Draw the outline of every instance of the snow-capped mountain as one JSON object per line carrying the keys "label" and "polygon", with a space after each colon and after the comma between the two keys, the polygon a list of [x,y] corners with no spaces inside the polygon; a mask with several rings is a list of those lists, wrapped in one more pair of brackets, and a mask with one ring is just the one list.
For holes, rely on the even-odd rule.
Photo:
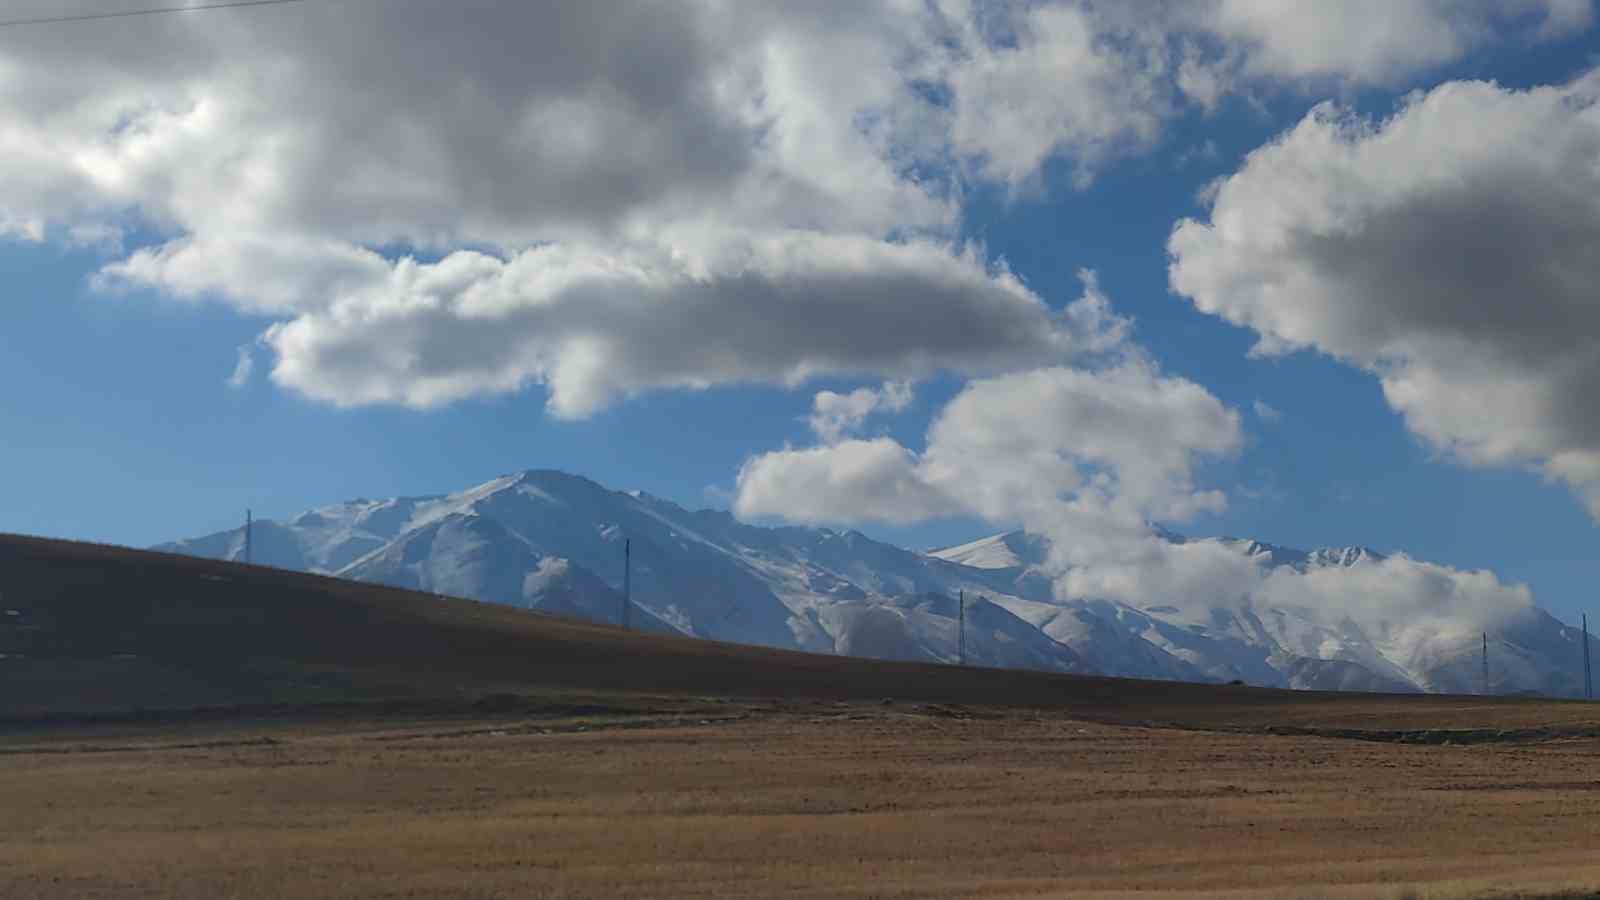
{"label": "snow-capped mountain", "polygon": [[1048,554],[1049,544],[1044,538],[1019,531],[1012,531],[984,538],[962,545],[930,551],[929,555],[975,568],[986,569],[1025,569],[1043,565]]}
{"label": "snow-capped mountain", "polygon": [[[1191,598],[1182,606],[1059,598],[1046,571],[1050,543],[1038,535],[1010,532],[923,554],[873,540],[855,531],[747,525],[723,510],[692,511],[644,493],[613,491],[580,476],[539,469],[508,475],[455,494],[375,501],[362,499],[311,510],[285,522],[257,521],[252,534],[252,559],[267,564],[613,622],[622,616],[625,541],[632,552],[632,625],[722,640],[881,658],[955,662],[960,648],[958,597],[966,597],[966,658],[971,664],[1171,679],[1229,681],[1296,688],[1398,691],[1472,691],[1481,683],[1477,627],[1438,616],[1422,625],[1382,620],[1362,625],[1332,609],[1227,598]],[[1579,651],[1578,632],[1529,606],[1493,634],[1491,690],[1573,695],[1581,688],[1571,662]],[[1247,540],[1202,539],[1253,561],[1262,571],[1305,574],[1338,567],[1360,572],[1383,562],[1383,555],[1359,546],[1306,552]],[[155,549],[215,558],[242,559],[243,528],[159,546]]]}

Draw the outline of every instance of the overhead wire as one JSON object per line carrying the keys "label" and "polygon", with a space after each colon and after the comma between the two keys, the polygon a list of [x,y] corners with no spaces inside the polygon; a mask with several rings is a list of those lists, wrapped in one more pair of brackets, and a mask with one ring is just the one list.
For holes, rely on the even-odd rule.
{"label": "overhead wire", "polygon": [[278,5],[307,2],[307,0],[226,0],[219,2],[182,6],[159,7],[131,10],[54,16],[25,19],[0,20],[0,28],[83,22],[110,19],[244,7]]}

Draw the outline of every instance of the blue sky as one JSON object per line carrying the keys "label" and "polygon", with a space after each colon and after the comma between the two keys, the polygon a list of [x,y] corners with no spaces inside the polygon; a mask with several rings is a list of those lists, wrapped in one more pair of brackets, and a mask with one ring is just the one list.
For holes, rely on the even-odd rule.
{"label": "blue sky", "polygon": [[[806,421],[818,390],[845,392],[901,376],[914,381],[914,399],[905,411],[865,421],[859,437],[887,437],[919,454],[930,424],[989,362],[948,371],[828,371],[781,386],[757,367],[703,375],[706,388],[642,381],[573,415],[552,413],[545,374],[442,398],[402,385],[390,397],[339,381],[343,335],[296,380],[268,376],[285,349],[254,343],[269,326],[314,313],[253,298],[247,279],[300,276],[267,268],[205,277],[169,269],[97,287],[96,272],[176,239],[225,233],[242,222],[284,241],[339,217],[318,208],[278,215],[291,201],[241,190],[224,217],[194,212],[190,199],[152,189],[93,196],[101,187],[0,194],[0,223],[39,221],[42,229],[0,227],[0,275],[7,287],[0,356],[0,530],[141,545],[234,525],[247,506],[270,518],[341,499],[452,491],[508,471],[542,466],[578,472],[615,488],[639,488],[689,506],[730,506],[747,459],[817,443]],[[1169,84],[1151,133],[1086,134],[1069,120],[1022,178],[998,161],[1029,158],[1026,136],[1004,148],[955,124],[923,164],[960,189],[924,192],[954,211],[940,224],[935,214],[877,207],[857,215],[793,213],[802,226],[839,234],[937,233],[946,244],[981,248],[985,266],[1003,264],[1055,312],[1081,296],[1079,269],[1092,269],[1116,313],[1133,320],[1131,339],[1166,375],[1198,385],[1239,417],[1238,446],[1223,454],[1199,453],[1193,472],[1200,486],[1225,491],[1227,507],[1174,523],[1185,533],[1243,535],[1298,547],[1362,544],[1530,585],[1540,605],[1573,621],[1600,575],[1584,483],[1536,471],[1559,451],[1589,452],[1582,443],[1452,457],[1437,436],[1455,426],[1413,427],[1387,399],[1374,369],[1333,337],[1281,358],[1253,358],[1252,312],[1204,312],[1172,286],[1168,241],[1178,220],[1211,215],[1201,189],[1242,172],[1244,156],[1295,126],[1315,104],[1329,100],[1381,122],[1409,95],[1461,79],[1490,78],[1511,89],[1565,84],[1588,71],[1600,46],[1591,22],[1579,21],[1548,37],[1507,19],[1493,38],[1472,38],[1425,58],[1331,60],[1310,73],[1271,59],[1272,32],[1252,32],[1224,77],[1231,84],[1209,108]],[[549,240],[609,248],[625,239],[577,213],[546,226],[541,196],[530,196],[492,221],[441,224],[407,206],[395,213],[394,243],[371,240],[361,223],[337,222],[318,234],[368,248],[405,246],[404,235],[435,228],[446,235],[422,254],[428,263],[470,246],[504,259]],[[316,10],[251,19],[236,12],[193,13],[159,26],[161,39],[269,53]],[[973,508],[946,515],[839,522],[910,547],[958,543],[1015,523]],[[89,22],[24,47],[38,32],[0,32],[0,61],[44,65],[33,53],[102,53],[115,36]],[[97,78],[64,90],[103,98],[110,82],[131,110],[181,89],[133,56],[119,72],[115,58]],[[22,103],[0,113],[44,135],[92,142],[99,125],[57,121]],[[108,221],[137,222],[111,244],[66,240],[65,229]],[[970,38],[995,59],[1054,33],[1041,25],[1021,38]],[[776,215],[760,206],[708,210],[709,219],[763,226]],[[240,387],[227,384],[241,346],[252,346],[253,372]],[[1021,108],[1073,89],[1039,77]],[[219,76],[210,97],[261,104]],[[409,158],[366,159],[354,148],[355,172],[383,163],[405,172]],[[803,170],[829,162],[785,157],[772,166]],[[62,176],[43,170],[15,175],[54,185]],[[465,189],[448,204],[480,203],[484,193]],[[1211,34],[1226,47],[1237,33],[1218,23]],[[643,212],[679,227],[681,212]],[[953,69],[944,76],[963,91],[972,82]],[[1269,421],[1254,409],[1260,401],[1279,413]],[[522,231],[518,204],[536,212]],[[1332,42],[1372,38],[1331,32]],[[202,139],[180,146],[202,154]]]}

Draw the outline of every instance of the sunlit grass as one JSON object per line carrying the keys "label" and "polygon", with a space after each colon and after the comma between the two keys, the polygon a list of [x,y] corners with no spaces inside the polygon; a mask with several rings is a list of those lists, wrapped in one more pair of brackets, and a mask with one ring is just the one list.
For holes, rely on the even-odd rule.
{"label": "sunlit grass", "polygon": [[[1600,862],[1589,861],[1600,818],[1600,790],[1583,788],[1591,757],[1574,745],[1449,748],[1112,727],[1019,715],[958,722],[878,710],[856,719],[773,713],[735,724],[520,734],[505,720],[463,736],[458,722],[354,727],[257,726],[233,732],[241,739],[277,741],[184,749],[74,753],[70,734],[38,741],[39,753],[8,753],[0,772],[7,814],[0,822],[0,897],[123,896],[220,897],[761,896],[1133,896],[1182,890],[1225,896],[1471,896],[1523,884],[1555,889],[1600,882]],[[217,740],[229,727],[97,739],[97,747]]]}

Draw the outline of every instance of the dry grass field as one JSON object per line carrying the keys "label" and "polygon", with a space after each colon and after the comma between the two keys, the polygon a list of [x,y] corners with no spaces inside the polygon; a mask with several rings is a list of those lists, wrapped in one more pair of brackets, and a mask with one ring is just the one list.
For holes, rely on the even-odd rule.
{"label": "dry grass field", "polygon": [[1321,694],[843,659],[634,633],[498,607],[267,569],[0,535],[0,898],[161,897],[379,897],[1162,896],[1365,897],[1588,896],[1600,887],[1600,708],[1587,703],[1511,698]]}
{"label": "dry grass field", "polygon": [[1047,714],[854,704],[689,707],[669,715],[616,718],[243,723],[121,731],[65,729],[10,736],[0,758],[0,897],[118,897],[857,897],[1216,896],[1327,897],[1578,896],[1600,885],[1600,791],[1593,740],[1442,746],[1103,725]]}

